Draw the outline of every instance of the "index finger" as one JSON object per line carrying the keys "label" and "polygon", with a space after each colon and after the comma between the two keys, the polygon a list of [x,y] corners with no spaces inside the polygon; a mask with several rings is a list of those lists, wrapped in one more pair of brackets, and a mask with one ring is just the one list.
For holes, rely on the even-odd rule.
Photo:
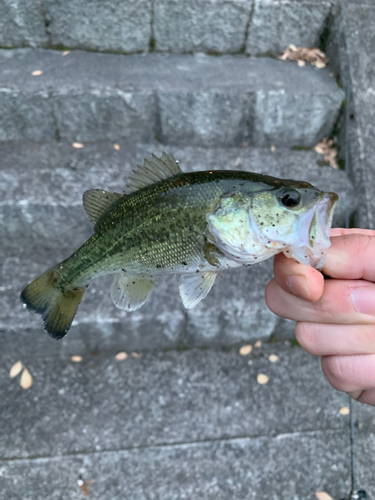
{"label": "index finger", "polygon": [[367,230],[363,230],[360,232],[345,230],[344,234],[340,236],[331,236],[331,246],[328,251],[327,255],[323,268],[323,272],[330,277],[338,279],[360,279],[375,282],[375,231]]}

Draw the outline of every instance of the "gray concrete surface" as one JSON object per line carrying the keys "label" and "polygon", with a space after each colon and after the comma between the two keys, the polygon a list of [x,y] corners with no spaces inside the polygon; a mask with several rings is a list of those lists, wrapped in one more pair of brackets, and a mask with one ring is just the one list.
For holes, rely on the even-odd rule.
{"label": "gray concrete surface", "polygon": [[[120,192],[124,190],[127,177],[135,165],[143,162],[143,157],[151,157],[152,150],[159,155],[163,148],[159,145],[121,143],[121,149],[117,152],[111,143],[88,144],[82,149],[75,149],[69,144],[56,143],[38,144],[7,143],[0,146],[1,183],[0,188],[0,244],[4,257],[1,266],[2,284],[0,290],[0,329],[9,330],[2,339],[11,350],[15,331],[25,328],[36,330],[32,338],[28,330],[21,333],[25,352],[38,350],[44,335],[40,317],[23,309],[19,297],[20,292],[27,283],[50,266],[67,257],[91,235],[92,227],[82,207],[82,193],[88,188],[100,188]],[[181,341],[186,345],[228,345],[252,339],[269,337],[276,329],[277,319],[264,305],[263,291],[272,274],[272,262],[268,261],[254,266],[225,273],[204,301],[192,310],[184,310],[178,295],[178,277],[160,278],[150,298],[140,310],[134,313],[126,313],[114,307],[110,298],[111,277],[96,280],[89,288],[80,306],[72,332],[64,344],[66,351],[120,347],[127,349],[177,346]],[[183,171],[219,169],[234,169],[252,171],[281,177],[307,180],[323,189],[337,191],[340,199],[334,222],[336,226],[344,225],[346,201],[351,214],[356,210],[357,200],[353,187],[348,190],[349,198],[345,198],[345,172],[316,164],[320,156],[313,152],[278,148],[274,152],[264,148],[173,148],[167,149],[179,160]],[[48,350],[60,349],[54,344],[49,344]]]}
{"label": "gray concrete surface", "polygon": [[44,0],[44,6],[48,23],[47,31],[51,47],[65,47],[80,49],[128,53],[143,52],[148,51],[151,37],[152,5],[151,0],[119,0],[103,1],[99,0],[87,2],[80,0],[75,0],[67,2],[52,0]]}
{"label": "gray concrete surface", "polygon": [[252,7],[252,1],[234,0],[230,2],[226,0],[210,1],[190,0],[186,1],[172,0],[157,0],[154,4],[154,28],[155,50],[179,53],[198,52],[231,53],[239,53],[243,51],[250,18]]}
{"label": "gray concrete surface", "polygon": [[23,47],[27,46],[34,47],[44,47],[48,40],[48,36],[45,29],[45,24],[42,0],[37,0],[17,2],[6,0],[0,0],[0,47]]}
{"label": "gray concrete surface", "polygon": [[316,2],[318,1],[294,1],[282,2],[278,0],[264,1],[266,0],[255,0],[253,13],[249,27],[246,48],[246,53],[252,55],[279,55],[291,44],[303,47],[315,47],[320,45],[320,38],[323,32],[328,15],[332,7],[332,2],[324,1]]}
{"label": "gray concrete surface", "polygon": [[362,194],[362,201],[359,207],[356,223],[359,227],[366,227],[375,228],[375,206],[374,199],[375,171],[373,158],[375,154],[375,123],[374,119],[375,99],[375,75],[373,70],[375,62],[374,50],[375,42],[375,10],[374,5],[360,6],[350,4],[344,8],[333,26],[332,33],[328,47],[330,56],[340,74],[349,97],[349,116],[348,137],[350,145],[350,174]]}
{"label": "gray concrete surface", "polygon": [[[151,54],[146,56],[126,56],[88,53],[77,51],[63,57],[61,52],[26,49],[0,51],[0,140],[33,140],[37,141],[57,139],[85,141],[131,139],[143,142],[159,139],[164,143],[180,145],[211,145],[234,146],[246,141],[254,145],[312,146],[332,129],[337,117],[344,95],[327,69],[317,70],[310,66],[299,68],[296,64],[268,59],[242,58],[227,56],[216,58],[202,55],[188,56]],[[33,76],[32,71],[43,71],[41,75]]]}
{"label": "gray concrete surface", "polygon": [[[347,402],[346,396],[332,389],[324,379],[317,359],[288,344],[265,344],[244,358],[235,350],[224,352],[215,349],[145,353],[138,359],[131,357],[124,361],[115,361],[114,353],[85,354],[82,363],[74,363],[65,356],[46,357],[44,353],[21,358],[34,377],[34,384],[27,392],[20,388],[17,379],[9,380],[7,373],[13,360],[2,357],[0,372],[2,429],[0,437],[0,475],[7,500],[19,498],[30,499],[79,498],[80,492],[77,483],[80,475],[91,483],[90,499],[127,498],[131,499],[164,498],[313,499],[315,490],[325,490],[338,500],[349,490],[347,417],[338,412]],[[374,447],[375,413],[362,405],[357,414],[359,447],[358,479],[369,495],[374,495],[375,477],[365,458]],[[255,381],[258,373],[269,375],[269,383],[261,386]],[[272,364],[267,357],[272,353],[281,358]]]}

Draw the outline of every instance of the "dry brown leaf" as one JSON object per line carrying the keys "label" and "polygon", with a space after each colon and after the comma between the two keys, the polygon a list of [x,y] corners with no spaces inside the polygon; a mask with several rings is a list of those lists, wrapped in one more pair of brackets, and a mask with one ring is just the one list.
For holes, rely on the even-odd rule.
{"label": "dry brown leaf", "polygon": [[315,495],[318,500],[334,500],[332,496],[327,493],[323,491],[317,491],[316,490]]}
{"label": "dry brown leaf", "polygon": [[115,359],[119,361],[121,361],[127,359],[128,356],[126,352],[120,352],[116,354]]}
{"label": "dry brown leaf", "polygon": [[252,349],[252,345],[244,345],[239,349],[239,353],[241,356],[245,356],[251,353]]}
{"label": "dry brown leaf", "polygon": [[82,143],[77,142],[73,142],[72,145],[73,147],[78,149],[80,148],[84,148],[84,144]]}
{"label": "dry brown leaf", "polygon": [[38,76],[42,75],[43,72],[40,70],[36,70],[32,72],[31,75],[34,76]]}
{"label": "dry brown leaf", "polygon": [[79,479],[77,482],[80,490],[83,496],[88,496],[90,492],[90,488],[93,483],[93,481]]}
{"label": "dry brown leaf", "polygon": [[11,379],[12,378],[16,377],[22,370],[23,368],[23,365],[21,361],[18,361],[11,367],[9,375]]}
{"label": "dry brown leaf", "polygon": [[268,360],[269,358],[269,361],[273,363],[279,361],[279,359],[280,359],[278,355],[272,354],[270,354]]}
{"label": "dry brown leaf", "polygon": [[267,384],[269,380],[269,377],[266,375],[261,373],[257,375],[257,382],[262,385]]}
{"label": "dry brown leaf", "polygon": [[326,55],[316,47],[312,47],[308,48],[304,47],[297,47],[293,45],[289,45],[287,49],[285,49],[283,53],[278,59],[285,60],[297,61],[299,66],[304,66],[306,61],[310,62],[313,65],[320,69],[325,67],[328,61]]}
{"label": "dry brown leaf", "polygon": [[22,373],[20,380],[20,385],[22,388],[26,390],[30,388],[33,384],[33,379],[29,371],[25,368]]}
{"label": "dry brown leaf", "polygon": [[120,145],[116,143],[114,145],[113,143],[113,148],[118,151],[119,149],[120,151]]}
{"label": "dry brown leaf", "polygon": [[83,360],[82,356],[77,355],[73,355],[72,357],[71,355],[71,359],[72,361],[77,363],[82,361]]}
{"label": "dry brown leaf", "polygon": [[323,155],[325,162],[329,164],[332,168],[337,169],[339,168],[336,159],[338,153],[336,148],[334,146],[333,148],[334,142],[331,138],[325,137],[314,147],[315,151],[319,154]]}
{"label": "dry brown leaf", "polygon": [[254,347],[256,348],[260,348],[262,346],[262,342],[259,340],[255,342]]}
{"label": "dry brown leaf", "polygon": [[339,410],[339,413],[342,415],[348,415],[350,412],[350,410],[348,406],[345,406],[343,407]]}

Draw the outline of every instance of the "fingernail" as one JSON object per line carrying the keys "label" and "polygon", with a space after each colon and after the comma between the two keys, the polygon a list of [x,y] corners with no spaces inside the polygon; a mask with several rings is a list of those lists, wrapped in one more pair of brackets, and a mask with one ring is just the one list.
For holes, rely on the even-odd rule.
{"label": "fingernail", "polygon": [[364,286],[356,288],[351,291],[351,296],[354,307],[358,313],[371,315],[375,315],[375,287],[371,286]]}
{"label": "fingernail", "polygon": [[286,283],[288,287],[294,295],[301,297],[309,298],[310,296],[310,292],[308,287],[307,284],[306,278],[302,275],[292,275],[287,277],[286,282]]}

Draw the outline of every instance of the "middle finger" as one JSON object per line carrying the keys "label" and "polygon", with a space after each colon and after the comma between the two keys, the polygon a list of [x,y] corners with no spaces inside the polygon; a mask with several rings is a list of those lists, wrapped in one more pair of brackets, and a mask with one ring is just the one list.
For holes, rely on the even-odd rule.
{"label": "middle finger", "polygon": [[279,316],[297,321],[302,321],[322,323],[355,324],[375,324],[375,285],[369,282],[354,280],[326,280],[324,283],[324,289],[321,298],[315,302],[307,302],[283,290],[273,278],[267,286],[265,294],[266,298],[266,302],[271,311]]}

